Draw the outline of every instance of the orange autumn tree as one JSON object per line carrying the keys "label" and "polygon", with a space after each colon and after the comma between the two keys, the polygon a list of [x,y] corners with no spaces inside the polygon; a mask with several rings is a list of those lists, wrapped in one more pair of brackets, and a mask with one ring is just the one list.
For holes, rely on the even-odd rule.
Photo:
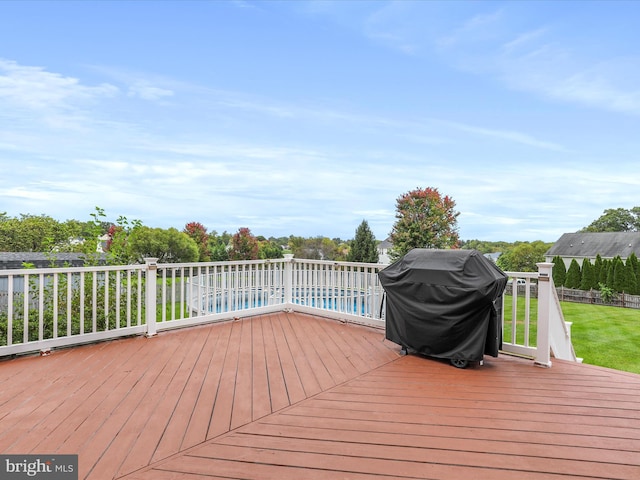
{"label": "orange autumn tree", "polygon": [[193,239],[198,247],[199,255],[199,262],[207,262],[211,260],[208,245],[209,234],[208,236],[207,231],[205,226],[198,222],[191,222],[186,224],[183,231],[191,238]]}
{"label": "orange autumn tree", "polygon": [[436,188],[426,187],[428,188],[417,188],[402,195],[396,200],[396,220],[391,233],[390,238],[393,245],[390,255],[392,260],[396,260],[414,248],[431,248],[438,249],[457,248],[459,243],[457,220],[459,212],[455,211],[455,201],[447,195],[443,196]]}
{"label": "orange autumn tree", "polygon": [[244,227],[239,229],[237,233],[234,234],[231,240],[231,249],[229,253],[231,260],[254,260],[259,258],[259,244],[257,239],[251,233],[249,228]]}

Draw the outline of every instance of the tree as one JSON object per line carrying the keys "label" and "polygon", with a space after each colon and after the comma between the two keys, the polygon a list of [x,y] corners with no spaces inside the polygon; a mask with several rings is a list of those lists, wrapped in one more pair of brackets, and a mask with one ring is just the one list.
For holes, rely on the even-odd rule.
{"label": "tree", "polygon": [[637,295],[640,291],[636,274],[632,264],[627,261],[625,265],[626,288],[626,292],[632,295]]}
{"label": "tree", "polygon": [[259,241],[259,253],[258,255],[260,259],[270,259],[283,258],[283,249],[279,244],[274,241],[266,240]]}
{"label": "tree", "polygon": [[594,278],[594,282],[592,288],[597,289],[599,288],[600,279],[601,273],[601,271],[603,267],[603,262],[602,258],[599,253],[598,255],[597,253],[594,263],[594,272],[593,276]]}
{"label": "tree", "polygon": [[544,255],[551,245],[540,241],[533,242],[518,242],[512,247],[503,252],[497,260],[497,265],[504,270],[508,271],[529,272],[534,272],[538,270],[536,264],[544,261]]}
{"label": "tree", "polygon": [[594,268],[589,259],[585,258],[582,263],[581,273],[581,277],[580,290],[589,290],[594,288],[595,282],[595,273]]}
{"label": "tree", "polygon": [[83,222],[71,219],[60,224],[68,241],[56,245],[55,250],[61,252],[73,252],[82,253],[91,246],[95,251],[97,246],[98,237],[107,231],[102,227],[99,234],[94,234],[93,226],[92,222]]}
{"label": "tree", "polygon": [[560,286],[564,285],[566,278],[566,266],[563,259],[559,256],[555,256],[552,261],[554,265],[552,272],[553,281],[555,286]]}
{"label": "tree", "polygon": [[[336,246],[333,252],[333,260],[338,261],[347,261],[347,257],[349,253],[350,249],[350,242],[342,240],[338,238],[334,238],[330,240]],[[377,243],[376,245],[376,252],[377,250]]]}
{"label": "tree", "polygon": [[616,256],[614,259],[613,276],[613,290],[618,293],[625,292],[627,287],[627,271],[624,263],[620,257]]}
{"label": "tree", "polygon": [[346,261],[349,249],[347,243],[338,238],[331,239],[327,237],[322,237],[321,244],[321,255],[324,260],[339,261]]}
{"label": "tree", "polygon": [[225,231],[219,236],[216,231],[209,232],[208,243],[208,249],[212,261],[229,261],[229,255],[230,246],[232,235]]}
{"label": "tree", "polygon": [[640,262],[637,257],[635,253],[636,252],[632,252],[627,259],[626,263],[630,265],[637,279],[640,281]]}
{"label": "tree", "polygon": [[476,250],[483,254],[487,254],[499,252],[504,252],[508,250],[512,245],[507,242],[501,241],[496,242],[492,241],[484,241],[475,239],[473,240],[466,240],[460,244],[460,248],[465,249],[471,249]]}
{"label": "tree", "polygon": [[580,231],[585,232],[640,232],[640,207],[634,207],[630,209],[619,208],[613,209],[606,209],[602,215]]}
{"label": "tree", "polygon": [[324,260],[324,253],[322,250],[322,236],[308,238],[294,237],[292,244],[294,248],[292,250],[295,257],[316,260]]}
{"label": "tree", "polygon": [[610,260],[608,264],[606,280],[605,285],[610,288],[614,289],[615,267],[617,262],[615,257],[614,259]]}
{"label": "tree", "polygon": [[307,238],[294,236],[290,236],[288,242],[289,248],[296,258],[301,258],[319,260],[323,260],[342,261],[346,259],[346,244],[339,239],[332,239],[320,236]]}
{"label": "tree", "polygon": [[164,229],[141,226],[130,233],[127,243],[129,258],[134,261],[142,263],[146,257],[151,257],[158,258],[158,262],[170,262],[175,263],[192,262],[197,261],[199,253],[198,248],[194,240],[185,233],[181,232],[174,228]]}
{"label": "tree", "polygon": [[347,257],[347,261],[354,262],[373,263],[377,263],[379,259],[376,240],[366,220],[363,220],[362,222],[356,230],[354,241],[352,243]]}
{"label": "tree", "polygon": [[200,222],[190,222],[185,225],[184,231],[188,236],[194,240],[198,248],[199,254],[198,261],[203,262],[210,261],[210,257],[208,245],[208,238],[207,229]]}
{"label": "tree", "polygon": [[607,287],[611,287],[608,283],[609,273],[609,271],[611,267],[611,261],[608,259],[604,259],[602,260],[602,264],[598,277],[598,283],[603,285]]}
{"label": "tree", "polygon": [[253,260],[258,259],[259,250],[258,241],[251,233],[250,229],[245,227],[241,227],[231,240],[231,248],[229,254],[230,260]]}
{"label": "tree", "polygon": [[[142,221],[135,219],[130,222],[126,217],[121,215],[117,219],[116,224],[111,225],[108,231],[108,240],[106,246],[106,252],[108,256],[108,263],[119,265],[125,265],[129,263],[141,262],[144,255],[140,256],[137,252],[131,250],[129,242],[131,235],[135,233],[138,229],[143,228]],[[94,217],[96,225],[100,222],[99,217],[104,216],[104,211],[96,207],[97,212],[92,215]],[[157,255],[150,254],[145,256],[157,257]]]}
{"label": "tree", "polygon": [[415,189],[404,194],[396,199],[396,220],[389,238],[393,245],[390,255],[393,260],[398,259],[413,248],[434,248],[438,249],[457,248],[459,242],[457,222],[458,212],[454,210],[456,204],[450,196],[442,196],[438,190],[434,188],[429,187]]}
{"label": "tree", "polygon": [[581,276],[580,267],[576,259],[572,259],[568,270],[567,271],[567,275],[565,281],[565,287],[573,289],[579,289],[581,282]]}
{"label": "tree", "polygon": [[60,247],[68,244],[70,240],[68,230],[58,221],[46,215],[35,215],[23,214],[18,218],[11,218],[3,214],[0,218],[0,251],[11,252],[52,252],[60,250]]}
{"label": "tree", "polygon": [[296,258],[307,258],[300,256],[300,252],[304,245],[305,241],[303,237],[291,235],[287,240],[288,248],[293,254]]}

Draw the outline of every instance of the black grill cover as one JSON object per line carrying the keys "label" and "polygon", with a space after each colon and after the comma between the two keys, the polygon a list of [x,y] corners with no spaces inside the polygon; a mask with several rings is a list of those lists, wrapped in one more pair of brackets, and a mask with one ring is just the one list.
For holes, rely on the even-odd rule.
{"label": "black grill cover", "polygon": [[481,361],[484,354],[497,357],[502,344],[499,311],[502,307],[502,297],[508,278],[494,263],[475,250],[450,250],[414,249],[397,261],[379,272],[379,279],[386,293],[386,339],[424,355],[442,358],[470,361]]}

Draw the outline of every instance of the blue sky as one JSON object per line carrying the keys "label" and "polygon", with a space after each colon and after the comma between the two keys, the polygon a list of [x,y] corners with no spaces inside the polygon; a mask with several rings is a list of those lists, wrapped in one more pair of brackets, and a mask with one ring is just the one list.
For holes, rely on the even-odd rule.
{"label": "blue sky", "polygon": [[152,227],[181,227],[195,220],[218,233],[248,226],[255,235],[274,236],[297,235],[351,238],[364,218],[379,240],[386,238],[394,222],[396,198],[415,187],[433,187],[455,199],[461,239],[550,241],[588,225],[608,208],[640,206],[640,2],[463,2],[319,2],[183,1],[39,2],[3,0],[0,7],[0,210],[14,217],[22,213],[46,214],[58,219],[89,220],[95,206],[103,207],[111,221],[122,215]]}

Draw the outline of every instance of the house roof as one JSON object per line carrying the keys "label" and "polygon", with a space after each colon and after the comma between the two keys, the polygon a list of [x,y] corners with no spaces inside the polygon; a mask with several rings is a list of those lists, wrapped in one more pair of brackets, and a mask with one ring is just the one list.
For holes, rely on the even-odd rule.
{"label": "house roof", "polygon": [[492,253],[488,253],[484,254],[485,257],[495,262],[496,262],[498,258],[502,255],[502,252],[494,252]]}
{"label": "house roof", "polygon": [[599,254],[602,258],[612,258],[618,255],[623,258],[627,258],[633,252],[640,257],[640,232],[589,232],[587,233],[569,233],[563,234],[547,252],[545,256],[550,257],[558,256],[565,257],[594,257]]}
{"label": "house roof", "polygon": [[378,248],[381,249],[388,249],[392,247],[393,245],[390,239],[390,238],[385,239],[385,240],[378,243]]}
{"label": "house roof", "polygon": [[[84,266],[86,255],[81,253],[65,252],[48,253],[38,252],[0,252],[0,270],[5,269],[19,269],[23,268],[23,263],[32,263],[38,268],[43,268],[50,267],[52,263],[58,266],[62,266],[66,264],[73,266]],[[105,256],[101,254],[101,259]]]}

